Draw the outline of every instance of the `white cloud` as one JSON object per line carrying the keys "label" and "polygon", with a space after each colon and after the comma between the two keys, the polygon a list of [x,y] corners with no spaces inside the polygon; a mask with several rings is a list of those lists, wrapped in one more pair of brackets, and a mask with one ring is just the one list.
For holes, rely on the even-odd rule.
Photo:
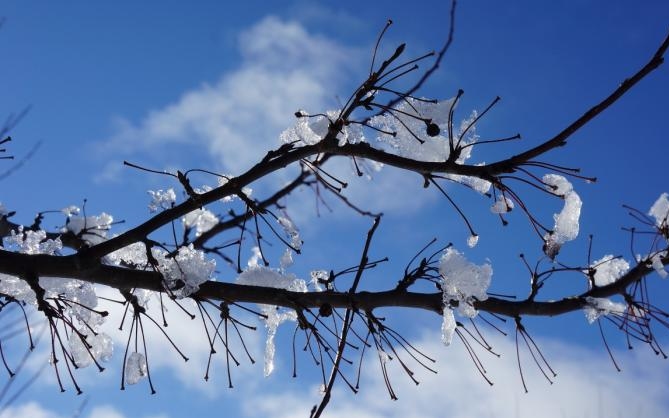
{"label": "white cloud", "polygon": [[[240,63],[236,70],[225,74],[214,84],[206,84],[185,93],[176,102],[151,112],[138,125],[123,119],[116,120],[116,132],[109,140],[95,146],[103,155],[154,157],[162,167],[184,157],[175,145],[186,145],[192,154],[198,151],[211,160],[198,162],[208,168],[239,174],[249,168],[261,158],[267,150],[275,148],[279,145],[278,134],[294,122],[294,112],[302,107],[318,112],[335,105],[335,99],[345,75],[357,63],[357,50],[340,45],[323,37],[309,33],[299,23],[283,21],[275,17],[267,17],[242,34],[239,39]],[[117,178],[119,162],[112,162],[97,179],[101,180]],[[181,164],[194,164],[190,161]]]}
{"label": "white cloud", "polygon": [[124,418],[124,415],[118,411],[113,407],[109,405],[100,405],[102,406],[97,406],[93,408],[88,416],[90,418]]}
{"label": "white cloud", "polygon": [[0,414],[0,418],[60,418],[60,416],[44,408],[36,402],[29,402],[18,406],[6,408]]}
{"label": "white cloud", "polygon": [[[390,401],[382,376],[371,355],[368,359],[365,376],[359,395],[351,395],[341,383],[333,395],[326,413],[327,417],[433,417],[472,418],[573,417],[615,417],[619,416],[652,417],[664,416],[667,408],[666,393],[669,387],[664,363],[647,351],[618,353],[625,367],[622,373],[616,372],[604,350],[590,350],[567,343],[541,339],[537,341],[558,375],[550,386],[537,371],[528,353],[523,354],[523,370],[529,386],[529,394],[523,391],[515,358],[515,348],[511,338],[493,337],[489,338],[496,351],[504,355],[499,359],[483,353],[482,358],[494,384],[491,388],[477,373],[463,346],[456,344],[448,348],[439,343],[436,335],[416,343],[424,352],[437,357],[440,372],[436,375],[413,368],[420,383],[417,387],[398,367],[392,367],[391,381],[399,401]],[[319,399],[316,390],[270,394],[266,393],[247,399],[245,411],[248,417],[272,416],[284,418],[304,416]]]}
{"label": "white cloud", "polygon": [[[125,158],[158,169],[204,168],[224,173],[238,174],[252,167],[267,151],[280,145],[278,134],[295,123],[294,112],[303,108],[314,114],[337,107],[337,96],[349,94],[342,85],[352,83],[363,77],[370,51],[343,46],[327,38],[310,33],[300,23],[283,21],[275,17],[267,17],[240,35],[239,40],[240,63],[234,71],[223,74],[216,83],[202,85],[185,93],[173,103],[149,112],[143,120],[136,124],[122,118],[115,121],[115,135],[94,147],[108,161],[96,177],[97,181],[120,181],[127,171],[119,161]],[[436,197],[431,191],[415,193],[421,187],[423,178],[400,170],[385,169],[375,174],[373,182],[355,177],[352,162],[347,159],[334,159],[325,168],[350,184],[343,194],[365,209],[379,211],[413,211]],[[315,198],[311,192],[290,199],[291,213],[299,224],[311,222],[314,216]],[[275,187],[289,179],[288,173],[281,173],[270,183]]]}
{"label": "white cloud", "polygon": [[[94,407],[93,407],[89,414],[86,415],[87,418],[123,418],[127,417],[112,405],[99,405]],[[169,416],[165,414],[156,415],[144,416],[146,418],[166,418]]]}
{"label": "white cloud", "polygon": [[[61,418],[62,416],[44,407],[37,402],[31,401],[15,407],[9,407],[0,412],[0,418]],[[126,416],[111,405],[100,405],[94,407],[90,412],[83,415],[89,418],[125,418]],[[161,414],[145,418],[167,418],[167,415]],[[66,416],[72,416],[75,414],[69,414]]]}

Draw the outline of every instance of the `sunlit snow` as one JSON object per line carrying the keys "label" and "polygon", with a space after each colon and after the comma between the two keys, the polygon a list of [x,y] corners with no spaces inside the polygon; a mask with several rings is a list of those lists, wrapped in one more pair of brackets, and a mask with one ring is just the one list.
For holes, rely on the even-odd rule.
{"label": "sunlit snow", "polygon": [[147,376],[148,370],[145,356],[141,353],[137,352],[133,352],[128,355],[127,359],[124,372],[125,372],[125,382],[130,385],[134,385]]}
{"label": "sunlit snow", "polygon": [[594,282],[596,286],[604,286],[614,282],[624,275],[629,269],[629,263],[625,260],[621,258],[617,258],[612,255],[607,255],[598,260],[593,262],[590,266],[591,268],[595,269]]}
{"label": "sunlit snow", "polygon": [[657,226],[659,227],[667,224],[667,220],[669,216],[669,194],[665,192],[666,193],[662,193],[650,209],[648,214],[654,218]]}
{"label": "sunlit snow", "polygon": [[563,198],[565,202],[562,211],[554,215],[555,222],[552,233],[548,233],[544,236],[545,244],[545,253],[552,258],[556,256],[563,244],[576,238],[579,232],[579,221],[582,204],[580,197],[573,189],[572,185],[565,177],[554,174],[548,174],[543,177],[543,181],[551,192]]}
{"label": "sunlit snow", "polygon": [[147,192],[151,197],[151,201],[148,206],[151,213],[155,212],[159,209],[169,209],[175,204],[176,200],[176,195],[173,189],[171,188],[165,190],[160,189],[156,191],[150,190]]}
{"label": "sunlit snow", "polygon": [[[263,266],[257,265],[257,252],[249,262],[249,267],[236,278],[237,284],[279,288],[297,292],[307,292],[307,287],[306,282],[292,274],[283,274],[280,272]],[[294,322],[297,318],[296,312],[291,309],[280,308],[273,305],[260,304],[259,307],[262,314],[266,316],[265,323],[267,330],[267,335],[264,360],[264,375],[269,376],[274,369],[274,361],[275,347],[274,340],[279,324],[289,320]]]}
{"label": "sunlit snow", "polygon": [[607,298],[599,298],[587,297],[586,299],[588,303],[584,309],[584,312],[589,323],[591,324],[603,315],[616,314],[620,315],[624,314],[627,308],[626,304],[614,302]]}

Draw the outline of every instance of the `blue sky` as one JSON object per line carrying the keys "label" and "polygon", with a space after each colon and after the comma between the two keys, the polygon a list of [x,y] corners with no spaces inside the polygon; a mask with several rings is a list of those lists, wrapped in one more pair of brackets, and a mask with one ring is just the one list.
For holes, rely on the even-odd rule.
{"label": "blue sky", "polygon": [[[159,169],[205,168],[236,174],[279,145],[278,135],[294,122],[293,112],[302,107],[313,113],[335,108],[365,76],[376,35],[388,17],[397,22],[384,39],[384,52],[405,41],[412,56],[440,47],[448,30],[448,2],[274,2],[246,1],[244,7],[216,2],[118,2],[103,4],[5,1],[0,10],[6,20],[0,32],[0,92],[0,118],[32,106],[27,116],[13,131],[9,151],[19,159],[40,143],[35,155],[0,185],[0,201],[26,224],[36,212],[86,202],[89,213],[105,211],[133,226],[148,216],[146,190],[178,186],[166,179],[122,167],[123,158]],[[492,161],[549,138],[601,99],[645,62],[666,35],[669,5],[661,0],[631,5],[624,1],[532,2],[463,1],[458,7],[455,40],[441,68],[420,93],[440,99],[452,97],[459,87],[465,91],[458,118],[483,108],[497,95],[503,99],[477,127],[482,139],[522,134],[523,142],[476,149],[471,161]],[[533,417],[538,408],[548,408],[544,416],[655,416],[666,407],[667,365],[643,347],[619,355],[624,373],[616,374],[594,327],[588,325],[581,313],[550,319],[528,320],[531,333],[539,338],[560,377],[550,386],[527,363],[531,393],[522,394],[511,339],[491,336],[503,359],[486,359],[496,386],[488,388],[458,346],[446,348],[439,344],[439,318],[423,313],[388,311],[393,323],[440,360],[440,375],[426,376],[417,389],[398,370],[394,378],[401,401],[391,403],[371,363],[361,393],[353,398],[340,386],[329,416],[346,416],[352,409],[360,416],[442,416],[445,409],[455,416]],[[285,343],[274,376],[262,378],[262,364],[236,369],[235,390],[227,390],[222,365],[211,383],[202,382],[206,349],[198,353],[188,322],[175,320],[174,333],[181,337],[194,359],[185,366],[159,345],[153,366],[159,394],[151,397],[143,384],[119,392],[120,348],[105,373],[82,372],[85,395],[60,394],[49,371],[4,413],[8,416],[69,417],[87,395],[83,417],[177,417],[191,414],[245,416],[304,416],[317,398],[318,370],[308,370],[305,357],[300,379],[290,379],[289,326],[278,338]],[[629,254],[629,238],[619,227],[633,224],[621,205],[627,203],[645,212],[666,187],[666,125],[669,68],[660,68],[599,118],[573,136],[568,146],[550,153],[550,162],[582,168],[585,175],[599,177],[596,184],[573,182],[584,202],[580,238],[564,248],[564,259],[575,264],[587,263],[587,234],[594,234],[593,259],[608,254]],[[527,292],[527,274],[517,256],[521,251],[536,261],[542,245],[521,213],[513,213],[505,229],[489,211],[490,202],[466,190],[454,189],[454,197],[465,208],[481,238],[474,250],[466,247],[467,230],[447,202],[432,189],[422,190],[419,177],[384,169],[372,182],[358,181],[347,191],[352,198],[385,213],[373,255],[391,260],[363,285],[368,289],[389,288],[414,253],[433,237],[453,243],[477,264],[489,260],[494,270],[492,292]],[[304,276],[312,268],[341,268],[355,264],[369,221],[339,211],[316,218],[312,196],[306,192],[297,195],[290,210],[306,241],[304,254],[296,260],[295,273]],[[548,224],[562,204],[527,190],[528,201]],[[549,292],[582,291],[582,282],[565,275]],[[264,337],[261,332],[247,341],[261,354]],[[610,330],[616,351],[626,351],[622,338]],[[255,189],[259,194],[288,177],[279,177]],[[220,280],[233,279],[232,271],[221,269]],[[61,220],[53,216],[44,225],[56,227]],[[660,305],[669,303],[662,294],[655,299]]]}

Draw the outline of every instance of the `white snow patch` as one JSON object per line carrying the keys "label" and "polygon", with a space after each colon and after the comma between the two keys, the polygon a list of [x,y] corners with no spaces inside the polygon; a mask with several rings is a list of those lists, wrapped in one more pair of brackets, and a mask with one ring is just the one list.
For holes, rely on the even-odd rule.
{"label": "white snow patch", "polygon": [[628,262],[621,258],[617,258],[612,255],[607,255],[598,260],[593,262],[590,267],[596,270],[594,277],[594,284],[597,286],[604,286],[614,282],[624,275],[629,270],[630,266]]}

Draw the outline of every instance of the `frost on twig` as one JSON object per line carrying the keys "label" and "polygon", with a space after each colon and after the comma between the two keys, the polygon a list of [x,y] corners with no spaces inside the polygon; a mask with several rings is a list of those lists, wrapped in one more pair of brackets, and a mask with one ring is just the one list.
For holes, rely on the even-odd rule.
{"label": "frost on twig", "polygon": [[[257,264],[257,256],[250,259],[248,268],[237,277],[236,282],[239,284],[284,289],[295,292],[307,292],[307,287],[306,282],[292,274],[286,274]],[[294,321],[298,318],[295,310],[282,308],[274,305],[262,304],[259,307],[261,312],[264,316],[265,325],[267,329],[267,335],[264,360],[264,374],[266,377],[270,375],[274,369],[274,360],[275,348],[274,339],[279,325],[286,321]]]}
{"label": "frost on twig", "polygon": [[113,222],[113,217],[110,215],[104,212],[97,216],[80,216],[74,215],[72,211],[67,219],[66,224],[62,232],[71,232],[76,236],[80,236],[84,241],[90,245],[94,245],[104,241],[107,239],[107,233],[110,229]]}
{"label": "frost on twig", "polygon": [[473,318],[479,313],[473,306],[474,301],[482,301],[488,299],[487,290],[490,285],[492,274],[492,268],[490,264],[477,265],[470,262],[458,251],[449,246],[440,259],[439,270],[442,280],[441,284],[443,295],[444,311],[442,329],[442,340],[447,346],[451,343],[456,323],[453,313],[454,309],[461,315],[467,318]]}
{"label": "frost on twig", "polygon": [[558,213],[554,215],[555,224],[553,230],[544,236],[544,252],[551,258],[555,258],[559,252],[562,245],[567,242],[573,240],[578,236],[579,230],[579,221],[582,203],[578,194],[573,190],[573,186],[565,177],[554,174],[548,174],[543,177],[543,182],[549,190],[554,194],[563,197],[565,203],[563,209]]}
{"label": "frost on twig", "polygon": [[[328,111],[324,114],[310,115],[305,110],[300,110],[295,113],[297,120],[294,126],[283,131],[280,136],[281,142],[285,144],[300,145],[313,145],[319,142],[326,137],[332,123],[340,117],[341,110],[332,110]],[[365,140],[361,125],[354,124],[345,126],[336,135],[339,147],[348,143],[352,144],[366,141]]]}
{"label": "frost on twig", "polygon": [[213,228],[219,221],[218,217],[207,209],[201,208],[193,211],[184,216],[182,220],[185,227],[189,229],[195,229],[195,235],[198,237]]}
{"label": "frost on twig", "polygon": [[160,189],[156,191],[150,190],[147,192],[151,197],[151,201],[148,206],[150,212],[153,213],[161,209],[168,209],[172,207],[176,202],[176,195],[173,189],[171,188],[165,190]]}
{"label": "frost on twig", "polygon": [[648,214],[654,218],[656,223],[656,226],[662,228],[664,225],[665,229],[668,223],[669,213],[669,194],[665,192],[666,193],[662,193],[650,209]]}
{"label": "frost on twig", "polygon": [[131,352],[126,361],[124,372],[125,376],[125,382],[129,385],[134,385],[140,381],[148,375],[148,368],[146,358],[143,353],[135,352]]}
{"label": "frost on twig", "polygon": [[175,257],[167,257],[164,252],[156,252],[155,257],[158,261],[158,268],[163,275],[166,286],[176,297],[181,298],[186,297],[196,292],[201,284],[211,279],[216,267],[216,261],[213,259],[207,259],[202,251],[196,250],[192,243],[187,246],[180,247]]}
{"label": "frost on twig", "polygon": [[607,298],[602,298],[586,297],[588,304],[585,306],[584,311],[586,318],[591,325],[593,323],[602,316],[614,314],[623,316],[628,308],[626,304],[614,302]]}
{"label": "frost on twig", "polygon": [[595,272],[592,278],[595,286],[605,286],[614,282],[624,275],[628,271],[630,267],[628,262],[621,258],[615,257],[612,255],[607,255],[598,260],[593,262],[590,266],[590,270]]}

